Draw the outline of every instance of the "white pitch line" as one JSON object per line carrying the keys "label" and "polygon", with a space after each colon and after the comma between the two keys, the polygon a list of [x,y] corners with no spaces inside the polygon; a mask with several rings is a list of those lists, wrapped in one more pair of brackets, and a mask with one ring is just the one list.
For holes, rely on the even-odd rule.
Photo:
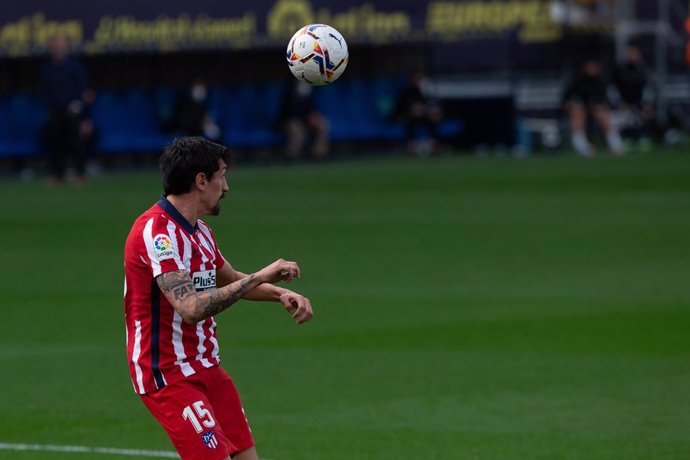
{"label": "white pitch line", "polygon": [[136,457],[180,458],[177,453],[170,451],[142,450],[132,449],[125,449],[102,447],[74,446],[65,445],[17,444],[0,442],[0,450],[19,451],[36,451],[57,452],[80,453],[85,453],[111,455],[131,456]]}

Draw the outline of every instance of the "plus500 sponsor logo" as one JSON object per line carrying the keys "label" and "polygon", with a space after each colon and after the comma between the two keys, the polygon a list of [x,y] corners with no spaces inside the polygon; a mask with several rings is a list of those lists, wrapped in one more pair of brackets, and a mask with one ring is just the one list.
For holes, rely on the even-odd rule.
{"label": "plus500 sponsor logo", "polygon": [[202,291],[214,288],[216,287],[216,270],[206,270],[208,271],[195,272],[192,276],[192,280],[196,291]]}

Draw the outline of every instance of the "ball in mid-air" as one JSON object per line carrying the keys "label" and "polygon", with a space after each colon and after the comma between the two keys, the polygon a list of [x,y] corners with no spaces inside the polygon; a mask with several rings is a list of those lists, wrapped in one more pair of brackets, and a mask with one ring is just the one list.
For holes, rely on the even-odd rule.
{"label": "ball in mid-air", "polygon": [[294,34],[288,44],[286,57],[290,70],[295,77],[312,85],[319,86],[331,83],[340,77],[345,70],[348,60],[348,49],[344,38],[337,30],[330,26],[322,24],[312,24],[303,27]]}

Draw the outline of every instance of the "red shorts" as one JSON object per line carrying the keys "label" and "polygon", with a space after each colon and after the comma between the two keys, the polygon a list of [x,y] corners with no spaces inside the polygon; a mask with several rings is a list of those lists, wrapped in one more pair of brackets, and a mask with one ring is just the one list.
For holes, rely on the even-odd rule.
{"label": "red shorts", "polygon": [[156,392],[140,396],[147,408],[164,428],[183,460],[221,460],[235,453],[252,447],[254,443],[236,387],[227,373],[220,367],[214,366],[186,378],[181,379]]}

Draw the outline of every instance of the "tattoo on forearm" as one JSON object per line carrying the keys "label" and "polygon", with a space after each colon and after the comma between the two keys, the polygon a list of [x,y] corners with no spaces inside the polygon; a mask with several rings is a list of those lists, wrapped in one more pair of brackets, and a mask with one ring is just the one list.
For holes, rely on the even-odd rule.
{"label": "tattoo on forearm", "polygon": [[251,284],[254,279],[253,274],[220,289],[209,291],[206,296],[202,296],[201,302],[197,306],[196,312],[198,317],[200,310],[203,310],[203,319],[219,313],[242,298],[252,288]]}
{"label": "tattoo on forearm", "polygon": [[166,273],[157,278],[158,283],[161,290],[165,295],[172,293],[175,300],[180,300],[194,291],[193,285],[186,271],[178,271]]}
{"label": "tattoo on forearm", "polygon": [[183,285],[173,290],[173,293],[176,300],[180,300],[181,299],[188,294],[193,290],[193,286],[187,285]]}
{"label": "tattoo on forearm", "polygon": [[162,293],[168,298],[174,300],[173,306],[178,313],[182,315],[184,311],[187,311],[196,299],[196,293],[192,282],[186,270],[169,272],[162,275],[157,278],[158,285]]}
{"label": "tattoo on forearm", "polygon": [[257,284],[253,282],[256,277],[252,274],[221,288],[197,293],[187,271],[181,270],[163,274],[157,278],[157,282],[163,294],[168,298],[174,299],[173,306],[180,314],[191,312],[194,321],[198,322],[223,311],[239,300]]}

